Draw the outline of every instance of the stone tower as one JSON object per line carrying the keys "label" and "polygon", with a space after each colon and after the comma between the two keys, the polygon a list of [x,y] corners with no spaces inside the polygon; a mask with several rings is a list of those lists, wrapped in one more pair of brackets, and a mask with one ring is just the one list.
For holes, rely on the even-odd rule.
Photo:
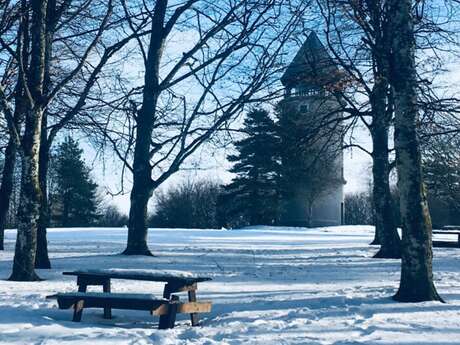
{"label": "stone tower", "polygon": [[[310,156],[302,156],[302,152],[290,156],[289,161],[283,161],[283,165],[290,166],[293,174],[286,174],[290,192],[285,194],[281,219],[282,225],[297,226],[324,226],[339,225],[343,223],[344,198],[343,191],[344,180],[343,171],[342,136],[340,122],[336,120],[342,117],[338,94],[342,79],[341,73],[316,34],[312,31],[280,80],[285,88],[285,98],[280,103],[280,123],[288,120],[301,130],[297,136],[298,144],[290,142],[290,145],[300,147],[304,135],[308,144],[303,148],[303,152],[312,151],[316,152],[314,159]],[[306,174],[296,174],[296,171],[306,170]],[[317,162],[314,169],[311,163],[313,159]],[[288,132],[286,141],[292,140]],[[319,123],[327,123],[323,128]]]}

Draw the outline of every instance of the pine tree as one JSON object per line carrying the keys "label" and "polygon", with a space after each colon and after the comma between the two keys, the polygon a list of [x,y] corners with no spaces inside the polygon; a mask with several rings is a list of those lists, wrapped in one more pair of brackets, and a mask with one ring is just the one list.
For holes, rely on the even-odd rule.
{"label": "pine tree", "polygon": [[51,212],[55,225],[64,227],[87,226],[94,224],[98,217],[97,212],[97,208],[98,204],[96,194],[97,184],[90,178],[90,170],[86,165],[82,157],[83,150],[79,146],[77,142],[68,136],[59,146],[54,157],[55,175],[56,181],[55,192],[50,195],[51,202]]}
{"label": "pine tree", "polygon": [[234,144],[238,153],[227,157],[229,161],[235,163],[230,171],[237,176],[225,188],[224,203],[229,217],[237,216],[244,219],[243,223],[247,223],[251,225],[272,224],[278,219],[278,196],[277,187],[280,162],[278,153],[279,147],[279,141],[275,124],[267,111],[260,109],[254,109],[248,113],[244,123],[244,130],[247,135],[244,139],[238,141]]}

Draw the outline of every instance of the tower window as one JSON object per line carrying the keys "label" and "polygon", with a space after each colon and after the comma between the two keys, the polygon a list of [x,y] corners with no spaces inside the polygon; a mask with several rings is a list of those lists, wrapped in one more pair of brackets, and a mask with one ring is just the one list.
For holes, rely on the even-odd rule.
{"label": "tower window", "polygon": [[311,96],[320,94],[321,89],[312,87],[303,86],[299,86],[294,89],[294,94],[297,96]]}

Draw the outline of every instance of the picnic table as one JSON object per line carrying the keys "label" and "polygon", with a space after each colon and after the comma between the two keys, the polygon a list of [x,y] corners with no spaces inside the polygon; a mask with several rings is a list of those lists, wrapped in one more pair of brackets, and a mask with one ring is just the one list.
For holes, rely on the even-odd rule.
{"label": "picnic table", "polygon": [[[80,321],[83,307],[104,308],[104,318],[111,318],[111,309],[135,309],[150,310],[152,314],[160,315],[160,321],[159,328],[174,328],[175,313],[190,313],[192,326],[197,326],[199,322],[198,313],[210,311],[211,303],[197,301],[196,293],[198,283],[212,280],[208,277],[200,277],[188,272],[130,269],[89,269],[63,272],[64,275],[77,276],[78,293],[66,293],[49,296],[51,298],[57,298],[60,308],[64,309],[74,306],[74,321]],[[117,294],[111,293],[111,279],[145,281],[165,283],[162,300],[143,294]],[[188,303],[180,303],[178,296],[172,295],[179,292],[188,292]],[[87,286],[102,286],[103,293],[87,293]]]}
{"label": "picnic table", "polygon": [[440,229],[433,230],[432,233],[438,235],[455,235],[457,238],[457,242],[445,241],[436,240],[438,241],[433,241],[433,246],[438,247],[460,247],[460,226],[446,225],[448,226],[445,226]]}

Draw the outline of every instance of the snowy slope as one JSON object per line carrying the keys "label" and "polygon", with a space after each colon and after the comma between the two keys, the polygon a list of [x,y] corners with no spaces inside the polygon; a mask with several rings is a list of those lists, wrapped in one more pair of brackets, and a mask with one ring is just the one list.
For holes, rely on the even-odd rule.
{"label": "snowy slope", "polygon": [[[156,257],[129,257],[117,255],[124,249],[127,229],[52,229],[49,234],[50,250],[54,270],[38,272],[45,281],[34,283],[19,283],[0,280],[0,344],[6,344],[267,344],[460,344],[460,248],[435,249],[435,278],[439,291],[448,303],[397,304],[390,299],[398,285],[399,265],[398,260],[378,260],[370,258],[376,249],[368,246],[372,236],[372,227],[340,227],[316,229],[258,227],[254,229],[234,230],[151,230],[149,240]],[[82,323],[71,323],[71,310],[58,310],[55,301],[45,300],[45,296],[55,292],[74,291],[76,287],[75,277],[63,276],[60,272],[78,269],[135,269],[191,271],[195,274],[212,277],[213,281],[198,284],[198,298],[211,299],[214,303],[212,312],[204,317],[203,327],[191,328],[186,315],[179,315],[176,329],[163,331],[156,330],[157,320],[145,312],[114,310],[114,320],[102,320],[102,311],[93,309],[84,311]],[[114,280],[112,284],[112,291],[128,293],[137,292],[161,295],[163,286],[159,283]],[[15,233],[7,231],[6,252],[0,254],[0,279],[6,279],[10,273]]]}

